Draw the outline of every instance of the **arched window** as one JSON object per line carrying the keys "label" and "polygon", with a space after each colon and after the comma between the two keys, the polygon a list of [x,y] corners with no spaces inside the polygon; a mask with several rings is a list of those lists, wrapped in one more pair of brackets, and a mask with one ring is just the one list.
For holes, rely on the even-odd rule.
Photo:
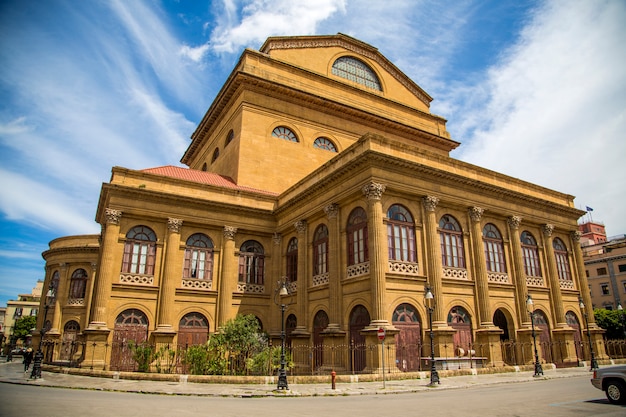
{"label": "arched window", "polygon": [[538,247],[535,239],[532,234],[525,230],[520,236],[524,263],[524,267],[526,275],[529,276],[541,277],[541,271],[539,259]]}
{"label": "arched window", "polygon": [[219,148],[216,148],[213,153],[211,161],[211,163],[214,163],[217,159],[219,156],[220,152]]}
{"label": "arched window", "polygon": [[506,273],[506,265],[504,255],[503,239],[501,234],[495,225],[489,223],[484,226],[483,231],[483,243],[486,261],[487,270],[493,272]]}
{"label": "arched window", "polygon": [[201,170],[205,172],[207,171],[207,166],[206,162],[204,163],[203,164]]}
{"label": "arched window", "polygon": [[231,129],[228,133],[225,142],[224,147],[226,147],[234,138],[234,131]]}
{"label": "arched window", "polygon": [[328,139],[324,137],[320,137],[315,140],[313,145],[315,149],[316,148],[326,150],[337,153],[337,149],[333,142]]}
{"label": "arched window", "polygon": [[374,71],[362,61],[356,58],[349,56],[344,56],[337,59],[332,66],[332,74],[348,80],[379,91],[382,91],[379,80]]}
{"label": "arched window", "polygon": [[349,215],[347,227],[348,265],[354,265],[366,262],[369,260],[368,251],[368,238],[367,217],[365,211],[361,207],[357,207]]}
{"label": "arched window", "polygon": [[84,299],[86,290],[87,273],[83,268],[73,271],[70,281],[69,299]]}
{"label": "arched window", "polygon": [[462,231],[458,221],[453,217],[449,215],[445,215],[440,219],[439,226],[440,240],[443,266],[448,267],[452,267],[465,268],[464,249]]}
{"label": "arched window", "polygon": [[203,280],[212,280],[213,254],[213,242],[209,237],[201,233],[197,233],[192,235],[187,239],[186,244],[185,255],[183,269],[183,278],[193,278]]}
{"label": "arched window", "polygon": [[52,276],[49,286],[48,291],[49,291],[51,295],[51,299],[49,301],[50,304],[52,304],[56,301],[58,288],[59,288],[60,276],[59,272],[55,271]]}
{"label": "arched window", "polygon": [[135,226],[127,233],[125,242],[122,268],[122,272],[127,273],[134,273],[139,274],[152,275],[154,271],[156,248],[156,235],[151,229],[146,226]]}
{"label": "arched window", "polygon": [[180,319],[178,333],[178,347],[185,348],[195,345],[201,345],[207,342],[208,339],[209,327],[208,321],[204,315],[196,312],[192,312],[187,314]]}
{"label": "arched window", "polygon": [[274,137],[286,140],[293,142],[299,142],[296,136],[289,128],[283,126],[279,126],[273,129],[272,136]]}
{"label": "arched window", "polygon": [[414,223],[413,218],[408,210],[401,205],[395,204],[390,207],[387,213],[388,221],[387,226],[389,259],[392,260],[410,262],[416,262],[415,234],[414,229]]}
{"label": "arched window", "polygon": [[297,238],[293,237],[289,241],[286,254],[286,272],[287,278],[289,282],[297,282],[298,251],[298,242]]}
{"label": "arched window", "polygon": [[558,274],[560,280],[572,280],[568,259],[567,249],[563,241],[559,238],[555,238],[553,241],[553,246],[556,262]]}
{"label": "arched window", "polygon": [[326,225],[322,224],[316,228],[313,240],[314,259],[313,263],[314,271],[314,275],[320,275],[328,272],[328,229]]}
{"label": "arched window", "polygon": [[245,242],[240,248],[239,261],[239,282],[244,283],[264,285],[264,250],[262,245],[258,241],[250,240]]}

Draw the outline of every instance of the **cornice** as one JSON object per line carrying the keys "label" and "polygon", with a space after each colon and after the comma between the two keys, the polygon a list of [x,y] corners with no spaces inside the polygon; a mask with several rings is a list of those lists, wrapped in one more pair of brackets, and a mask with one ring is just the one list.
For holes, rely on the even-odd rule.
{"label": "cornice", "polygon": [[81,247],[71,247],[61,248],[49,249],[41,253],[45,261],[50,256],[67,254],[88,253],[98,254],[101,246],[97,246]]}

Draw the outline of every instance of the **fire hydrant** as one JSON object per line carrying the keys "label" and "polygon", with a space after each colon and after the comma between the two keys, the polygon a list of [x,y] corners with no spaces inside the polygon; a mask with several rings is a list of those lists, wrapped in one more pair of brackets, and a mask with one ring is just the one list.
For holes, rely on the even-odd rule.
{"label": "fire hydrant", "polygon": [[331,378],[332,390],[335,390],[336,388],[336,373],[337,372],[333,371],[331,373]]}

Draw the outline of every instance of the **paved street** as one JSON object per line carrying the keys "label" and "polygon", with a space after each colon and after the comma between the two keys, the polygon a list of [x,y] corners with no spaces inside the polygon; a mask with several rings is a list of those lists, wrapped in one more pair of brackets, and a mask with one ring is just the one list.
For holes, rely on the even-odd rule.
{"label": "paved street", "polygon": [[66,389],[29,385],[0,383],[0,416],[44,416],[51,417],[77,415],[88,415],[94,417],[116,416],[120,417],[133,416],[150,417],[173,416],[252,416],[259,417],[280,415],[297,416],[351,416],[366,417],[400,415],[426,415],[430,417],[447,416],[549,416],[560,417],[585,416],[621,417],[626,413],[626,408],[609,404],[602,393],[590,386],[588,377],[582,376],[490,385],[478,385],[462,389],[431,389],[414,393],[331,396],[314,396],[281,398],[276,396],[257,398],[213,397],[178,395],[157,395],[89,390]]}

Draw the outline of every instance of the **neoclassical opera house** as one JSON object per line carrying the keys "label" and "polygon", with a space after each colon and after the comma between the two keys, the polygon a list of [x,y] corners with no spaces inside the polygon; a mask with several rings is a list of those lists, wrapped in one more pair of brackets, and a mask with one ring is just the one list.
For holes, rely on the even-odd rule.
{"label": "neoclassical opera house", "polygon": [[[436,357],[466,357],[468,351],[481,359],[479,366],[531,363],[532,325],[536,327],[543,362],[574,363],[586,353],[579,351],[586,324],[578,300],[592,306],[580,248],[577,220],[584,213],[574,207],[574,197],[451,158],[448,154],[459,145],[446,130],[446,120],[428,111],[432,98],[374,47],[343,34],[331,36],[271,37],[257,50],[246,49],[192,136],[180,164],[135,170],[113,166],[111,180],[102,186],[95,219],[103,227],[100,235],[70,236],[53,240],[43,255],[46,262],[45,288],[38,328],[45,328],[46,361],[58,363],[77,361],[113,370],[124,369],[124,355],[118,346],[129,340],[182,346],[203,343],[237,314],[253,314],[276,344],[285,325],[290,347],[324,347],[315,354],[295,358],[300,370],[334,369],[347,372],[372,372],[380,368],[381,355],[366,346],[378,346],[377,330],[386,329],[386,350],[396,357],[394,371],[421,370],[423,357],[430,357],[430,319]],[[283,279],[291,294],[283,322],[274,297]],[[588,313],[596,353],[601,351],[601,333]],[[425,288],[434,295],[434,309],[425,308]],[[532,296],[534,315],[528,313],[527,296]]]}

